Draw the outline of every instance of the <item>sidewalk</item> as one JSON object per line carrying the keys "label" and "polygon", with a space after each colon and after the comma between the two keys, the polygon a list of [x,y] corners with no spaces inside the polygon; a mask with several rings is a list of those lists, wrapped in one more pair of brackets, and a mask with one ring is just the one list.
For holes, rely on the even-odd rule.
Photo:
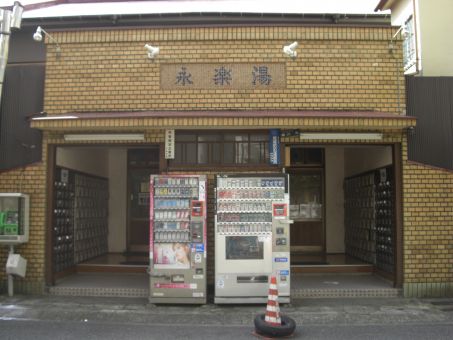
{"label": "sidewalk", "polygon": [[[150,324],[171,325],[176,323],[180,325],[202,324],[211,325],[253,325],[253,320],[256,315],[265,311],[265,305],[217,305],[211,304],[198,306],[192,305],[153,305],[148,303],[147,299],[137,298],[110,298],[41,296],[19,296],[11,297],[0,295],[0,320],[33,320],[98,322],[133,324]],[[376,299],[369,298],[365,299],[352,298],[348,299],[311,299],[293,300],[292,305],[281,305],[281,311],[294,319],[297,325],[335,325],[418,324],[431,324],[442,323],[453,324],[453,299],[433,300],[406,299],[402,298]]]}

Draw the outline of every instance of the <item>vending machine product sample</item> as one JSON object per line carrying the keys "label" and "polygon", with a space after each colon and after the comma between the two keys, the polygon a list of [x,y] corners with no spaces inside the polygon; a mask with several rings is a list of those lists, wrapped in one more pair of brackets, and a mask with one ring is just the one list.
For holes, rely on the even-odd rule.
{"label": "vending machine product sample", "polygon": [[270,276],[277,276],[279,300],[286,303],[290,302],[290,277],[289,226],[291,222],[289,218],[289,187],[288,175],[283,174],[243,175],[218,175],[216,193],[215,238],[215,303],[267,303]]}
{"label": "vending machine product sample", "polygon": [[155,303],[179,303],[202,304],[206,303],[206,215],[207,197],[206,193],[207,183],[206,176],[198,175],[152,175],[150,183],[150,291],[149,301]]}

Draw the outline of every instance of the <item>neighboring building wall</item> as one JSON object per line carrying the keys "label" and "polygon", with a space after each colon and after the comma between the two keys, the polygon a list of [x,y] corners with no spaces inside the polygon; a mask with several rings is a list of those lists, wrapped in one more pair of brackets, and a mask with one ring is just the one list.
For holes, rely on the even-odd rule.
{"label": "neighboring building wall", "polygon": [[419,75],[426,76],[453,76],[453,41],[450,37],[450,34],[453,30],[453,22],[450,15],[453,11],[453,1],[449,0],[400,0],[391,4],[391,22],[393,26],[399,27],[404,24],[412,14],[415,18],[415,23],[418,58],[418,70],[415,67],[408,71],[408,74],[412,74],[417,71]]}
{"label": "neighboring building wall", "polygon": [[414,12],[414,1],[417,1],[415,0],[395,0],[391,7],[391,24],[394,26],[401,26]]}
{"label": "neighboring building wall", "polygon": [[[48,44],[45,96],[45,110],[50,114],[62,114],[74,111],[194,110],[267,110],[374,110],[398,114],[404,112],[404,79],[397,67],[400,63],[401,53],[389,54],[388,43],[395,30],[390,28],[331,27],[296,27],[194,28],[75,31],[52,34],[61,44],[62,54],[60,59],[56,59],[54,46]],[[160,90],[159,65],[177,63],[248,63],[252,64],[273,63],[285,63],[287,87],[276,90]],[[30,242],[18,249],[29,260],[26,279],[16,279],[20,291],[42,292],[44,278],[46,218],[47,144],[67,144],[61,136],[68,121],[59,123],[59,132],[44,133],[43,150],[43,162],[25,169],[26,180],[19,186],[22,172],[18,170],[0,173],[0,191],[21,191],[31,195],[32,212]],[[281,46],[295,40],[299,41],[298,59],[292,60],[283,55]],[[143,47],[146,42],[161,47],[161,54],[153,61],[148,59]],[[146,130],[146,143],[163,142],[163,130]],[[177,127],[197,129],[197,119],[178,119]],[[384,144],[401,141],[401,131],[385,134]],[[115,124],[126,132],[129,121],[116,120]],[[247,124],[263,125],[262,119],[247,119]],[[4,263],[7,249],[1,249],[0,263]],[[285,119],[275,119],[275,127],[285,123]],[[378,129],[389,122],[375,120]],[[235,118],[230,121],[240,127],[242,119]],[[317,119],[311,119],[307,127],[317,124]],[[283,142],[299,142],[287,137]],[[213,215],[213,202],[207,207]],[[213,256],[208,267],[213,270]],[[209,241],[213,247],[213,231]],[[6,278],[0,271],[0,280]],[[214,229],[211,221],[208,228]],[[215,178],[212,172],[209,179]]]}
{"label": "neighboring building wall", "polygon": [[449,0],[418,0],[418,14],[417,18],[420,24],[420,35],[421,57],[422,71],[421,75],[426,76],[453,76],[453,39],[451,39],[451,32],[453,32],[453,22],[452,18],[453,8],[453,1]]}

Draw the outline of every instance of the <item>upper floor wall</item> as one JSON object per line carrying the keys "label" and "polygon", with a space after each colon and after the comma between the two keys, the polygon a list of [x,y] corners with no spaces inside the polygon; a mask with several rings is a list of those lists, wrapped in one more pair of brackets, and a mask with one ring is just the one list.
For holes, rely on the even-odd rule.
{"label": "upper floor wall", "polygon": [[413,61],[406,68],[406,74],[416,74],[424,76],[453,76],[453,41],[450,37],[450,34],[453,30],[453,22],[452,18],[453,8],[453,1],[449,0],[388,0],[379,2],[382,9],[391,9],[391,19],[392,25],[399,27],[404,26],[407,30],[408,34],[405,39],[407,47],[407,53],[412,54],[407,57]]}
{"label": "upper floor wall", "polygon": [[422,76],[453,76],[453,39],[451,39],[451,32],[453,32],[453,1],[449,0],[418,0],[418,8],[420,27],[420,36],[422,63]]}
{"label": "upper floor wall", "polygon": [[[404,79],[401,67],[401,48],[390,54],[389,43],[395,29],[388,27],[347,27],[343,26],[317,27],[300,26],[288,27],[258,27],[141,28],[92,29],[73,31],[52,31],[52,36],[61,44],[61,56],[56,54],[55,45],[48,41],[44,109],[49,114],[61,114],[73,112],[94,112],[156,110],[344,110],[373,110],[401,114],[405,112]],[[291,59],[282,52],[282,47],[298,40],[297,58]],[[160,47],[160,52],[155,59],[148,59],[144,44],[149,44]]]}

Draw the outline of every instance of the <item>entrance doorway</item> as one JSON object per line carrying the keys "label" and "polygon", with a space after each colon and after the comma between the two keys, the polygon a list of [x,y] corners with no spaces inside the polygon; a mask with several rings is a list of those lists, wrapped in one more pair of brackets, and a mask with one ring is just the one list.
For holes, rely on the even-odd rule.
{"label": "entrance doorway", "polygon": [[291,260],[294,264],[301,263],[305,264],[312,263],[324,263],[326,252],[325,242],[324,203],[324,150],[321,148],[307,148],[293,147],[290,152],[291,162],[291,166],[288,170],[290,177],[290,210],[291,218],[294,222],[291,226],[291,238],[290,242]]}
{"label": "entrance doorway", "polygon": [[393,148],[389,145],[334,145],[312,146],[299,144],[286,147],[286,170],[290,175],[290,216],[293,221],[290,238],[292,273],[325,273],[358,273],[372,275],[376,273],[394,283],[397,282],[398,271],[397,266],[398,240],[397,217],[397,187],[395,173],[398,173]]}
{"label": "entrance doorway", "polygon": [[52,208],[50,214],[51,227],[49,231],[49,261],[46,276],[50,285],[72,273],[110,272],[128,274],[141,274],[145,275],[149,257],[149,182],[150,174],[159,174],[160,150],[159,145],[141,146],[102,146],[59,146],[55,148],[53,171],[53,184],[50,192]]}

